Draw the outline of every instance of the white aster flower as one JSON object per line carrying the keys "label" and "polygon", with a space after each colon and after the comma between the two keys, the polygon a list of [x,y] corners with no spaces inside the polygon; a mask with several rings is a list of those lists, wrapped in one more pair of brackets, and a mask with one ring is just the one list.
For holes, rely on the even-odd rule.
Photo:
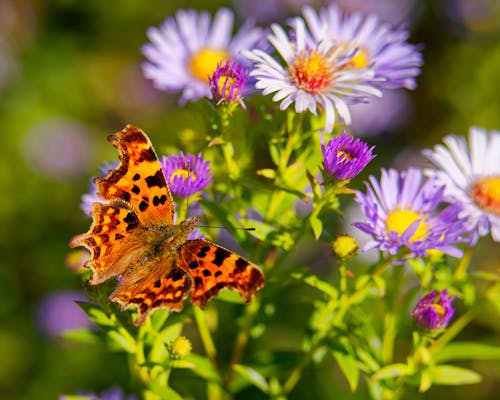
{"label": "white aster flower", "polygon": [[460,216],[466,218],[471,237],[470,244],[474,245],[478,240],[480,236],[485,236],[490,232],[495,242],[500,242],[500,131],[493,131],[489,132],[484,128],[471,127],[469,131],[469,140],[462,136],[448,135],[443,140],[446,146],[436,145],[433,150],[424,150],[424,154],[437,169],[426,169],[426,174],[437,178],[439,182],[445,185],[445,194],[449,202],[460,203],[464,209]]}
{"label": "white aster flower", "polygon": [[175,17],[168,17],[159,28],[152,27],[148,29],[147,33],[151,43],[144,44],[142,51],[148,60],[143,66],[144,75],[151,80],[158,89],[170,92],[182,91],[180,103],[197,100],[203,97],[212,98],[209,82],[209,77],[213,74],[221,61],[236,61],[241,64],[248,63],[247,59],[240,55],[240,51],[246,49],[253,49],[262,38],[263,33],[262,29],[254,27],[252,21],[247,21],[240,29],[236,35],[232,37],[233,22],[234,18],[233,14],[229,9],[221,8],[215,15],[212,22],[208,12],[201,12],[181,9],[177,11]]}
{"label": "white aster flower", "polygon": [[281,102],[280,107],[283,111],[294,102],[297,114],[308,110],[316,115],[318,105],[325,114],[325,131],[332,132],[337,112],[346,124],[350,124],[351,120],[348,104],[362,101],[371,96],[381,96],[381,91],[371,85],[363,84],[373,78],[374,72],[369,68],[360,68],[354,69],[349,67],[351,60],[357,49],[353,46],[339,45],[331,40],[315,40],[307,29],[302,18],[296,17],[291,23],[293,30],[289,36],[277,23],[271,26],[272,34],[268,35],[268,40],[276,50],[284,61],[284,65],[262,50],[244,51],[244,55],[254,62],[254,70],[249,74],[256,78],[256,88],[261,90],[264,95],[274,93],[273,101]]}

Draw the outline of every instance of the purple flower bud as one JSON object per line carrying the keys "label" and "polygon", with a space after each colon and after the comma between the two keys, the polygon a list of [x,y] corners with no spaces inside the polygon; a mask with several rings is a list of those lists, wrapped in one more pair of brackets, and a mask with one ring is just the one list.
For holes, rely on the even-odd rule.
{"label": "purple flower bud", "polygon": [[239,102],[245,110],[245,106],[242,100],[242,95],[248,80],[248,72],[239,64],[231,61],[227,62],[223,61],[218,64],[214,73],[210,76],[209,81],[212,94],[217,103],[218,104],[224,101],[230,103]]}
{"label": "purple flower bud", "polygon": [[446,289],[441,292],[434,290],[422,298],[415,307],[412,313],[413,318],[422,326],[428,329],[434,330],[446,327],[453,315],[455,311],[452,304],[456,297],[457,296],[448,297],[448,290]]}
{"label": "purple flower bud", "polygon": [[372,153],[374,146],[369,149],[368,145],[359,139],[355,139],[344,132],[340,136],[332,138],[326,145],[322,144],[321,146],[323,154],[323,165],[326,172],[331,176],[339,180],[344,180],[351,179],[359,174],[376,155]]}

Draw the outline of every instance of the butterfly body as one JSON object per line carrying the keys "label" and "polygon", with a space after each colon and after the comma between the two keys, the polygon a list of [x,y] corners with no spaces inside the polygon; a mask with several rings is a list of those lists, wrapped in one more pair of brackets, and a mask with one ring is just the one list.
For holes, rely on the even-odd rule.
{"label": "butterfly body", "polygon": [[166,308],[172,311],[182,311],[185,298],[190,295],[192,304],[204,307],[207,301],[224,288],[236,289],[247,303],[264,284],[264,276],[256,265],[227,249],[205,240],[187,240],[198,221],[198,217],[192,217],[174,225],[174,204],[162,170],[150,141],[144,132],[131,125],[108,138],[119,149],[121,164],[104,178],[96,178],[97,193],[104,203],[94,203],[92,213],[93,221],[88,232],[74,237],[70,243],[70,247],[85,246],[92,252],[87,265],[93,272],[90,284],[95,285],[116,277],[119,283],[108,299],[120,304],[123,309],[134,305],[139,313],[135,325],[142,324],[150,311],[159,308]]}

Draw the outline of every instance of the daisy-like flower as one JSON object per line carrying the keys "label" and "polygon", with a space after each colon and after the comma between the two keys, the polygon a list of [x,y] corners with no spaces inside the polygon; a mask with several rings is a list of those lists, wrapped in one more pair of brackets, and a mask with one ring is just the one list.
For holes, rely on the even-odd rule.
{"label": "daisy-like flower", "polygon": [[[99,203],[103,203],[103,201],[97,194],[97,188],[94,182],[95,177],[92,177],[90,181],[89,188],[89,192],[82,195],[80,207],[84,212],[87,216],[92,217],[92,212],[93,204],[97,202]],[[118,166],[118,162],[113,161],[103,163],[98,167],[99,175],[102,177],[106,177],[112,169],[114,169]]]}
{"label": "daisy-like flower", "polygon": [[323,155],[323,165],[324,169],[330,176],[339,180],[347,180],[357,176],[376,155],[372,153],[375,146],[369,148],[367,144],[359,139],[355,139],[344,132],[340,136],[332,138],[326,145],[322,143],[321,147]]}
{"label": "daisy-like flower", "polygon": [[424,154],[438,169],[426,169],[425,172],[428,176],[435,177],[439,183],[445,185],[445,192],[446,198],[449,202],[462,204],[463,209],[461,216],[466,219],[470,237],[470,246],[476,244],[480,236],[485,236],[490,232],[495,242],[500,242],[500,131],[494,131],[488,132],[485,128],[471,127],[469,131],[469,142],[462,136],[448,135],[443,139],[446,146],[436,145],[433,150],[424,150]]}
{"label": "daisy-like flower", "polygon": [[185,156],[181,150],[178,155],[162,156],[162,168],[171,191],[175,195],[179,197],[186,198],[202,190],[212,182],[212,176],[210,168],[210,162],[203,159],[200,152],[196,156],[187,152]]}
{"label": "daisy-like flower", "polygon": [[436,185],[435,180],[431,179],[424,181],[422,170],[411,168],[400,173],[393,169],[386,170],[382,168],[382,176],[380,182],[373,176],[369,178],[370,184],[366,183],[367,193],[357,192],[355,200],[361,207],[366,219],[362,222],[357,222],[352,225],[374,237],[365,246],[363,250],[377,248],[394,256],[402,249],[404,256],[426,256],[428,250],[438,250],[456,257],[461,257],[464,253],[453,245],[464,241],[461,235],[466,232],[464,222],[458,218],[461,208],[460,204],[452,204],[442,209],[444,187]]}
{"label": "daisy-like flower", "polygon": [[455,310],[452,304],[456,298],[456,296],[450,297],[448,295],[448,290],[446,289],[440,292],[434,290],[422,298],[415,307],[412,313],[412,317],[422,326],[431,330],[440,329],[446,327],[454,314]]}
{"label": "daisy-like flower", "polygon": [[413,90],[416,86],[415,77],[420,74],[420,68],[423,63],[421,51],[421,47],[408,43],[409,32],[402,26],[398,28],[394,28],[390,25],[381,21],[374,15],[366,16],[359,12],[351,13],[343,12],[341,8],[333,3],[317,12],[309,6],[304,8],[303,14],[313,37],[317,42],[326,39],[336,40],[340,44],[342,44],[359,48],[350,61],[350,68],[356,69],[369,67],[374,70],[373,84],[385,89],[393,89],[402,87]]}
{"label": "daisy-like flower", "polygon": [[351,120],[347,104],[351,102],[359,102],[370,96],[380,96],[381,92],[372,85],[363,84],[373,78],[373,71],[368,68],[350,68],[351,61],[356,53],[357,48],[348,44],[340,46],[329,38],[315,40],[308,31],[302,18],[297,17],[290,23],[294,30],[288,35],[277,23],[271,26],[272,34],[268,35],[268,40],[274,47],[283,59],[286,65],[282,66],[278,61],[265,52],[259,49],[243,52],[254,64],[254,70],[249,74],[257,80],[255,87],[261,90],[264,95],[275,93],[272,100],[280,103],[280,107],[283,111],[295,102],[295,112],[300,113],[308,110],[316,115],[318,106],[325,114],[325,132],[331,132],[335,122],[337,112],[347,125]]}
{"label": "daisy-like flower", "polygon": [[146,77],[152,80],[158,89],[170,92],[183,91],[179,102],[183,104],[187,101],[194,101],[203,97],[211,98],[209,78],[214,72],[220,62],[232,60],[241,63],[248,63],[246,59],[240,56],[240,50],[253,49],[262,38],[262,30],[253,26],[253,22],[247,21],[235,36],[231,37],[234,17],[230,9],[222,8],[216,14],[212,22],[208,12],[198,12],[194,10],[178,10],[175,17],[168,17],[159,29],[152,27],[146,32],[151,42],[144,45],[142,50],[148,61],[143,64],[143,70]]}
{"label": "daisy-like flower", "polygon": [[248,72],[239,63],[228,61],[229,62],[223,61],[217,65],[215,72],[210,76],[209,83],[213,97],[217,103],[217,105],[223,102],[230,103],[234,103],[238,102],[244,110],[246,108],[243,102],[243,95],[248,78]]}

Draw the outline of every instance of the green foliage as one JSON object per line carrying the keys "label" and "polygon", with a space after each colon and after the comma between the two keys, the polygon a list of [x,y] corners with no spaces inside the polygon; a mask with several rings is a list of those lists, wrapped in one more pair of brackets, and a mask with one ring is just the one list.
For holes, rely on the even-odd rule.
{"label": "green foliage", "polygon": [[[319,131],[323,116],[279,111],[268,98],[247,102],[248,112],[237,109],[230,116],[202,101],[178,109],[175,97],[153,90],[141,75],[139,47],[146,41],[145,30],[186,4],[179,2],[140,2],[125,0],[116,8],[97,1],[9,2],[10,3],[5,16],[0,6],[0,61],[12,68],[5,82],[0,76],[0,122],[2,126],[0,168],[2,261],[0,265],[0,299],[2,356],[0,362],[0,390],[4,399],[56,398],[63,393],[101,392],[116,384],[144,399],[306,399],[355,398],[389,399],[440,398],[439,386],[445,385],[450,398],[490,398],[498,393],[493,381],[500,372],[498,244],[484,238],[463,260],[414,258],[401,265],[391,265],[393,259],[384,255],[374,264],[360,257],[338,260],[330,249],[335,236],[347,231],[344,214],[353,203],[352,189],[360,189],[368,170],[351,182],[324,182]],[[87,230],[89,222],[77,207],[99,163],[117,158],[105,137],[128,123],[137,124],[149,134],[159,154],[167,150],[200,151],[210,160],[215,179],[199,203],[203,211],[203,225],[225,227],[223,233],[207,227],[203,232],[214,240],[231,235],[224,245],[235,248],[263,269],[267,284],[247,306],[236,292],[224,290],[202,310],[187,305],[181,315],[156,310],[139,329],[133,326],[134,310],[122,311],[106,301],[114,283],[86,289],[91,300],[77,302],[95,326],[67,331],[56,339],[42,329],[39,303],[50,293],[66,288],[81,289],[89,278],[63,267],[70,236]],[[389,134],[366,140],[377,145],[378,156],[371,167],[389,166],[397,156],[438,141],[448,131],[464,132],[470,124],[500,129],[497,75],[500,53],[497,40],[485,33],[454,37],[435,23],[439,18],[428,8],[415,28],[416,41],[425,41],[428,60],[418,89],[412,95],[415,112]],[[51,175],[37,163],[28,145],[33,143],[47,152],[55,142],[36,142],[44,122],[70,120],[84,127],[89,152],[84,162],[69,175]],[[430,332],[419,329],[409,315],[420,293],[445,287],[458,296],[456,316],[445,330]],[[182,334],[192,342],[192,352],[182,357],[172,353],[172,342]],[[187,6],[214,10],[223,3],[198,1]],[[186,215],[186,205],[178,201],[179,215]],[[70,400],[87,399],[86,395],[65,395]]]}

